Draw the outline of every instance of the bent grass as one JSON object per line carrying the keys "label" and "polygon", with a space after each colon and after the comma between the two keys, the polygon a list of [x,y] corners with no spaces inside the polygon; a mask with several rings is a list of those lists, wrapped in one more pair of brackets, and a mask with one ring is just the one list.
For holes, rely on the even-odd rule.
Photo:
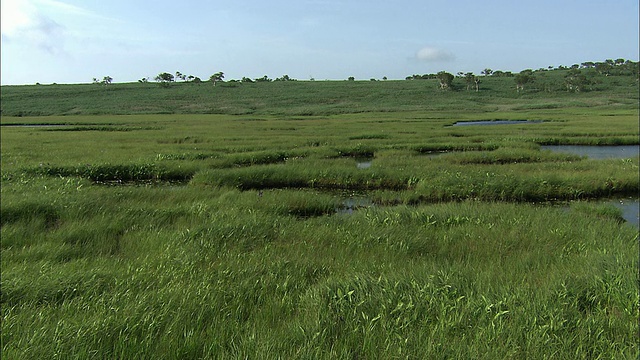
{"label": "bent grass", "polygon": [[[619,213],[608,207],[577,204],[570,210],[546,205],[546,201],[638,194],[638,158],[595,160],[540,151],[541,138],[602,143],[638,136],[637,110],[568,108],[538,109],[512,99],[527,109],[502,113],[392,112],[316,117],[295,117],[196,115],[91,116],[47,118],[46,122],[92,123],[96,131],[48,131],[38,128],[2,128],[2,153],[1,252],[2,356],[8,358],[305,358],[324,359],[347,358],[636,358],[638,353],[637,228],[619,221]],[[494,118],[550,120],[522,128],[494,125],[491,130],[447,127],[457,120]],[[374,204],[349,213],[337,211],[347,196],[369,197]],[[372,166],[360,170],[354,157],[368,155]],[[96,130],[105,123],[117,125],[119,131]],[[44,120],[24,117],[18,120],[30,123]],[[17,120],[3,116],[3,123]]]}

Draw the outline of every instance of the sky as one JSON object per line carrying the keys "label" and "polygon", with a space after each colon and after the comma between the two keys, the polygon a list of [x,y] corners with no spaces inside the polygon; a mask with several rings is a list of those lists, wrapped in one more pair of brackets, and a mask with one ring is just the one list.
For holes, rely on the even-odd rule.
{"label": "sky", "polygon": [[2,85],[62,83],[90,83],[95,78],[112,77],[114,82],[134,82],[142,78],[153,78],[161,72],[181,73],[207,79],[214,73],[223,72],[226,80],[267,76],[273,79],[285,75],[301,80],[343,80],[351,76],[358,80],[379,79],[401,79],[414,74],[436,73],[440,71],[480,73],[484,69],[515,71],[620,58],[639,61],[639,6],[637,0],[387,0],[106,0],[1,0],[1,62],[0,81]]}

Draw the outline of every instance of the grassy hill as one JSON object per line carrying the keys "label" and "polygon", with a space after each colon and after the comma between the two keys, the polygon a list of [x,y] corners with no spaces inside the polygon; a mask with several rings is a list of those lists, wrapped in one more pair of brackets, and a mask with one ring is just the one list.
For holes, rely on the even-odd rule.
{"label": "grassy hill", "polygon": [[526,85],[525,90],[517,93],[513,77],[481,77],[480,91],[469,91],[461,78],[454,79],[454,91],[441,91],[436,80],[370,81],[300,81],[247,83],[237,82],[218,83],[215,87],[210,83],[174,83],[168,88],[161,87],[154,83],[132,83],[103,85],[95,84],[11,86],[3,86],[1,90],[1,115],[6,116],[30,116],[124,114],[264,114],[297,116],[342,114],[347,113],[442,110],[477,111],[483,112],[500,110],[549,109],[567,107],[596,107],[609,106],[633,108],[638,106],[638,80],[632,76],[607,76],[589,75],[592,83],[585,92],[567,92],[563,84],[567,70],[536,71],[536,82]]}
{"label": "grassy hill", "polygon": [[[568,70],[536,72],[536,81],[517,93],[513,77],[483,77],[479,92],[469,91],[459,77],[450,91],[439,91],[438,80],[374,81],[314,81],[204,84],[178,83],[164,89],[156,84],[2,86],[1,90],[0,277],[2,359],[527,359],[573,358],[634,359],[638,358],[638,227],[625,221],[618,202],[638,199],[640,157],[597,159],[547,150],[541,144],[622,145],[639,144],[638,83],[634,76],[595,76],[587,92],[567,92],[563,82]],[[459,120],[537,120],[489,126],[453,126]]]}

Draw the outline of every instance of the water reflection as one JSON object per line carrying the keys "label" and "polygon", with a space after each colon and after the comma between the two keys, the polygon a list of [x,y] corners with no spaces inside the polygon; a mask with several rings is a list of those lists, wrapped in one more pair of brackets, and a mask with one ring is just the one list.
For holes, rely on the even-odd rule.
{"label": "water reflection", "polygon": [[492,120],[488,121],[460,121],[453,124],[453,126],[462,126],[479,125],[483,126],[490,125],[505,125],[528,124],[532,124],[541,123],[544,121],[536,120]]}
{"label": "water reflection", "polygon": [[70,124],[1,124],[0,126],[7,128],[42,128],[59,127],[63,127],[70,126]]}
{"label": "water reflection", "polygon": [[[619,199],[597,200],[590,201],[590,203],[595,204],[602,205],[611,206],[615,207],[620,210],[622,219],[626,222],[640,229],[640,200],[632,198],[617,198]],[[567,211],[571,210],[571,205],[566,205],[561,207]]]}
{"label": "water reflection", "polygon": [[581,156],[586,156],[593,159],[622,158],[631,158],[639,156],[640,152],[640,145],[609,146],[594,146],[572,145],[547,145],[545,146],[541,146],[541,150],[550,150],[556,152],[569,153]]}
{"label": "water reflection", "polygon": [[358,169],[366,169],[371,167],[372,165],[373,158],[367,157],[363,158],[356,158],[356,165]]}
{"label": "water reflection", "polygon": [[637,199],[618,199],[607,202],[607,203],[612,205],[621,210],[622,216],[627,222],[640,228],[640,201]]}
{"label": "water reflection", "polygon": [[344,214],[351,215],[355,211],[359,209],[366,208],[370,207],[374,205],[373,201],[369,198],[364,196],[351,196],[346,198],[342,202],[342,206],[336,210],[338,214]]}

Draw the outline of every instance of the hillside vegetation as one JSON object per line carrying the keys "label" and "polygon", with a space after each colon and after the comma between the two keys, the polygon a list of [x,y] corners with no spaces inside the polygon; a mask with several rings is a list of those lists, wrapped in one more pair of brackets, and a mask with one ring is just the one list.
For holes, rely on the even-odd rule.
{"label": "hillside vegetation", "polygon": [[[637,359],[639,354],[638,227],[624,218],[618,203],[638,200],[640,156],[600,159],[543,149],[545,144],[638,146],[640,133],[637,76],[593,74],[588,88],[568,91],[564,82],[570,70],[535,72],[536,80],[517,92],[514,77],[483,76],[477,92],[458,77],[444,91],[436,78],[397,81],[295,81],[210,83],[51,85],[2,87],[0,215],[0,295],[2,359]],[[530,120],[504,124],[455,126],[457,121]]]}
{"label": "hillside vegetation", "polygon": [[162,87],[152,83],[53,85],[3,86],[1,94],[1,112],[3,116],[95,115],[112,114],[227,114],[234,115],[261,114],[303,116],[371,112],[450,110],[481,112],[532,109],[550,109],[568,107],[618,106],[637,107],[638,89],[638,76],[618,75],[604,76],[587,70],[589,85],[580,92],[567,91],[566,82],[570,70],[535,71],[535,81],[518,93],[513,77],[482,76],[478,92],[473,89],[467,90],[463,77],[453,80],[453,90],[441,91],[437,79],[392,81],[316,81],[230,82],[217,84],[181,82]]}

